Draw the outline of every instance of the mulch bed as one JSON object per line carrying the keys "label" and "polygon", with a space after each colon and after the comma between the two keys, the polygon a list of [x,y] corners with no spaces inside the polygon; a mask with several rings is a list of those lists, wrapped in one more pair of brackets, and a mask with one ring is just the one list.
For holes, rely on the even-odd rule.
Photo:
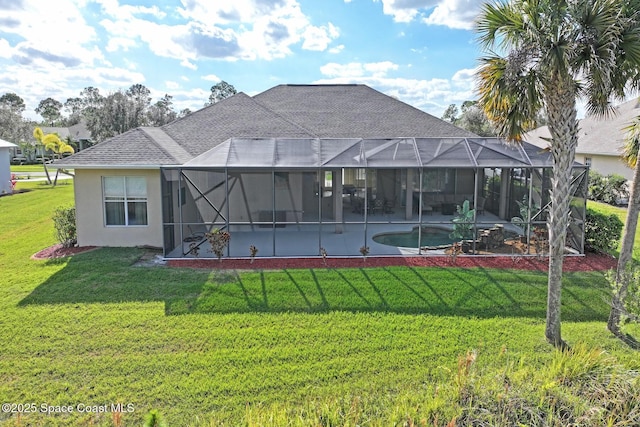
{"label": "mulch bed", "polygon": [[[213,269],[272,269],[313,268],[350,268],[400,266],[425,267],[459,267],[470,268],[474,267],[512,269],[543,271],[548,271],[548,258],[528,257],[461,255],[454,260],[448,256],[373,257],[367,257],[365,262],[362,258],[327,258],[326,262],[321,258],[256,258],[253,263],[248,259],[232,259],[224,258],[220,261],[216,259],[191,259],[169,260],[166,264],[172,267],[200,268]],[[607,255],[590,253],[584,256],[566,256],[562,267],[564,271],[604,271],[616,268],[617,259]]]}
{"label": "mulch bed", "polygon": [[[250,259],[234,259],[224,258],[220,261],[216,259],[191,259],[169,260],[166,265],[173,267],[191,268],[247,270],[251,269],[262,270],[290,269],[295,268],[349,268],[372,267],[404,266],[419,267],[456,267],[471,268],[475,267],[530,270],[537,271],[548,271],[548,259],[534,256],[502,256],[458,255],[455,260],[448,256],[431,256],[383,257],[367,257],[366,261],[361,258],[335,258],[329,257],[325,260],[319,257],[307,258],[256,258],[252,263]],[[564,259],[563,270],[568,272],[573,271],[604,271],[616,268],[617,259],[605,254],[588,253],[584,256],[568,256]],[[97,249],[99,247],[91,246],[64,248],[59,244],[46,248],[30,257],[37,260],[61,258]]]}
{"label": "mulch bed", "polygon": [[65,257],[74,255],[80,253],[82,253],[97,249],[97,246],[90,246],[78,247],[64,248],[61,244],[57,244],[50,247],[44,249],[31,256],[31,258],[36,260],[53,259]]}

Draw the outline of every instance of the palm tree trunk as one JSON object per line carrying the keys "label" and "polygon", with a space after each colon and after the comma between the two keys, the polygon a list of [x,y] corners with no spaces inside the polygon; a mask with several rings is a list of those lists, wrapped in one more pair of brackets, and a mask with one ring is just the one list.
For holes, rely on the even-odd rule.
{"label": "palm tree trunk", "polygon": [[547,313],[545,335],[547,340],[556,347],[565,348],[567,344],[562,340],[561,331],[561,294],[564,254],[566,238],[566,231],[569,225],[570,203],[571,198],[570,189],[572,170],[577,142],[577,126],[575,102],[575,93],[571,82],[556,81],[557,84],[548,87],[546,92],[547,110],[550,131],[552,137],[551,150],[553,162],[553,175],[551,193],[551,204],[548,218],[549,240],[549,259]]}
{"label": "palm tree trunk", "polygon": [[44,153],[44,151],[43,150],[42,161],[44,170],[46,175],[47,181],[48,184],[52,184],[52,182],[48,169],[46,165],[46,161]]}
{"label": "palm tree trunk", "polygon": [[617,337],[630,346],[634,348],[640,348],[640,343],[633,338],[623,333],[620,328],[621,315],[624,311],[624,301],[628,292],[629,279],[624,279],[627,272],[627,267],[632,260],[632,256],[635,234],[638,222],[638,217],[640,210],[640,162],[636,162],[633,180],[630,193],[629,204],[623,232],[622,245],[618,261],[615,278],[618,291],[613,293],[610,314],[607,325],[608,329]]}

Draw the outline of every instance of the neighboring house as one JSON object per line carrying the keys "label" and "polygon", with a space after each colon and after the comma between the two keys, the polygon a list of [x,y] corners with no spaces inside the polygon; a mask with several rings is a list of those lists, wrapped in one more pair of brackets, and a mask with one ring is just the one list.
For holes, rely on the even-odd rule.
{"label": "neighboring house", "polygon": [[[80,151],[93,145],[91,134],[86,125],[86,121],[83,120],[78,123],[69,127],[59,127],[37,126],[46,134],[54,133],[58,135],[60,139],[66,142],[70,141],[75,151]],[[19,146],[12,150],[12,162],[16,164],[20,164],[28,162],[33,162],[44,156],[50,159],[54,158],[52,152],[44,152],[44,147],[38,147],[29,153],[24,152]],[[31,142],[35,144],[35,138]]]}
{"label": "neighboring house", "polygon": [[[534,208],[547,204],[551,156],[530,145],[510,146],[495,138],[481,138],[364,85],[280,85],[252,97],[240,93],[158,128],[145,127],[134,129],[54,163],[55,167],[74,168],[78,240],[79,245],[163,247],[166,258],[194,256],[193,247],[202,244],[204,233],[218,227],[232,234],[228,255],[247,256],[250,244],[259,248],[259,256],[318,256],[322,247],[331,255],[360,256],[359,248],[368,245],[371,254],[393,255],[412,252],[385,241],[387,232],[415,232],[414,247],[438,246],[425,227],[437,228],[440,235],[450,235],[454,208],[468,199],[479,211],[471,225],[475,232],[501,225],[509,229],[511,217],[519,214],[517,201],[532,200]],[[573,250],[581,253],[586,188],[585,167],[575,168],[575,198],[570,244]],[[538,209],[530,215],[533,224],[544,224],[546,211]]]}
{"label": "neighboring house", "polygon": [[[637,99],[622,104],[617,107],[614,115],[604,118],[598,118],[590,116],[580,120],[579,127],[578,144],[575,157],[576,161],[584,164],[603,175],[617,174],[623,176],[629,181],[633,180],[633,170],[621,158],[622,150],[624,143],[624,128],[628,126],[634,118],[640,116],[640,106]],[[530,143],[542,148],[549,146],[550,133],[547,126],[542,126],[526,134],[524,139]]]}
{"label": "neighboring house", "polygon": [[66,142],[68,139],[74,146],[75,151],[81,151],[93,145],[92,137],[85,120],[83,119],[78,123],[69,127],[48,127],[44,126],[40,127],[45,135],[51,133],[56,133],[60,139]]}
{"label": "neighboring house", "polygon": [[11,176],[10,165],[11,150],[12,150],[17,146],[14,144],[0,139],[0,195],[11,194],[13,190],[13,184]]}

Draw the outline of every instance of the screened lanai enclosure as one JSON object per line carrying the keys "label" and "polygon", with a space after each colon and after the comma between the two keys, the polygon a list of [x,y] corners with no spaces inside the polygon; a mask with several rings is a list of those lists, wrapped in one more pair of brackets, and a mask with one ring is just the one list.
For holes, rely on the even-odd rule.
{"label": "screened lanai enclosure", "polygon": [[[164,249],[166,258],[214,256],[204,234],[215,229],[227,230],[231,238],[225,254],[232,257],[249,257],[249,246],[256,246],[258,257],[320,256],[322,247],[329,256],[362,256],[360,248],[367,247],[369,255],[441,254],[458,242],[467,253],[518,255],[544,252],[551,172],[550,154],[530,144],[511,145],[494,138],[301,139],[271,138],[234,138],[225,142],[179,167],[167,167],[162,170]],[[588,169],[576,163],[573,170],[571,224],[567,232],[567,253],[583,254]],[[465,205],[472,211],[463,216]]]}

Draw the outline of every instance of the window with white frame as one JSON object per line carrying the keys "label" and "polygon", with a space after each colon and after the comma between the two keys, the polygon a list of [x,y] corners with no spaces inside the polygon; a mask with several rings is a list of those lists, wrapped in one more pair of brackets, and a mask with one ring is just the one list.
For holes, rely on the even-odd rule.
{"label": "window with white frame", "polygon": [[147,189],[145,177],[129,176],[117,176],[113,177],[103,177],[103,193],[105,217],[105,224],[108,226],[142,226],[148,224],[147,213]]}

